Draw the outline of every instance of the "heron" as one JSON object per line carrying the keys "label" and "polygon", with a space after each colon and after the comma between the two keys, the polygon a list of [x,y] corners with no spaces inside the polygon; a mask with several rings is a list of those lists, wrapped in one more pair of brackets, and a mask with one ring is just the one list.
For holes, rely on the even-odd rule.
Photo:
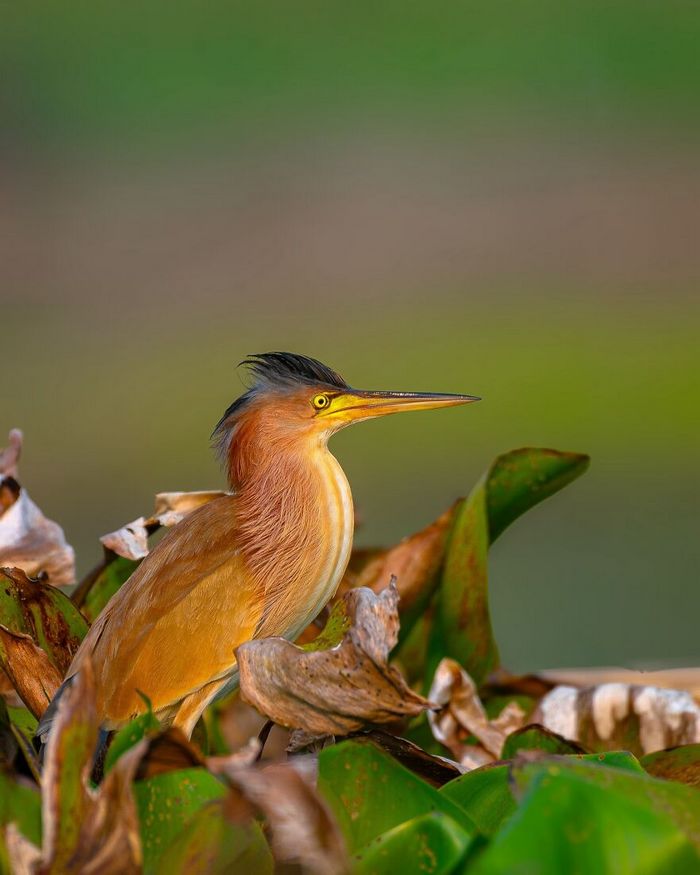
{"label": "heron", "polygon": [[481,400],[473,395],[418,392],[372,391],[352,389],[338,373],[313,358],[285,351],[253,355],[242,361],[252,376],[250,388],[227,408],[211,437],[227,473],[230,492],[198,508],[169,530],[107,604],[84,639],[61,686],[42,719],[37,734],[46,740],[62,692],[89,658],[94,672],[97,715],[103,732],[117,730],[150,708],[163,726],[176,726],[189,738],[206,705],[237,686],[236,648],[252,639],[273,636],[294,640],[333,597],[349,563],[354,533],[354,511],[350,485],[338,461],[328,449],[329,438],[347,425],[398,412],[455,406]]}

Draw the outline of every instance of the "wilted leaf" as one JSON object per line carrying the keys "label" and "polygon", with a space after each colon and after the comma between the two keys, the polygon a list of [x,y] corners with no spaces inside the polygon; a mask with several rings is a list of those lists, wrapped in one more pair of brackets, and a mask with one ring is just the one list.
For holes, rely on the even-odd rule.
{"label": "wilted leaf", "polygon": [[460,662],[479,686],[499,663],[499,656],[492,630],[489,609],[487,555],[489,545],[519,516],[575,479],[585,471],[589,462],[588,456],[546,449],[522,448],[499,456],[465,500],[458,506],[448,541],[446,557],[437,597],[437,608],[431,641],[431,654],[428,667],[429,677],[442,656],[450,657]]}
{"label": "wilted leaf", "polygon": [[29,635],[44,651],[61,676],[65,674],[88,628],[85,618],[66,595],[54,587],[40,581],[32,580],[19,568],[2,568],[0,572],[0,624],[15,633]]}
{"label": "wilted leaf", "polygon": [[473,821],[466,812],[439,791],[412,773],[369,741],[344,741],[324,749],[319,755],[318,789],[330,806],[339,824],[351,853],[355,853],[385,832],[413,818],[432,812],[440,812],[449,816],[470,836],[475,832]]}
{"label": "wilted leaf", "polygon": [[231,805],[228,797],[205,804],[184,826],[157,861],[156,870],[159,875],[196,875],[200,873],[210,875],[229,875],[234,872],[247,873],[251,875],[272,875],[274,866],[272,855],[259,826],[251,822],[239,822],[230,812]]}
{"label": "wilted leaf", "polygon": [[155,498],[155,513],[147,518],[141,517],[100,538],[104,547],[118,555],[127,559],[136,560],[144,558],[149,553],[148,536],[162,526],[173,526],[194,510],[215,499],[225,496],[227,493],[220,491],[199,491],[195,492],[178,492],[158,493]]}
{"label": "wilted leaf", "polygon": [[[694,872],[699,870],[700,860],[684,828],[672,812],[681,800],[679,794],[671,804],[676,788],[694,796],[695,792],[681,786],[655,782],[643,775],[571,761],[575,758],[559,758],[555,761],[527,765],[516,770],[518,793],[522,798],[518,808],[503,825],[472,869],[476,875],[502,875],[506,872],[531,871],[547,875],[559,875],[563,872],[611,873],[628,875]],[[685,821],[697,815],[689,812]]]}
{"label": "wilted leaf", "polygon": [[13,632],[0,625],[0,665],[24,703],[33,715],[38,718],[43,714],[61,683],[62,676],[49,659],[46,653],[36,645],[29,635]]}
{"label": "wilted leaf", "polygon": [[89,780],[98,734],[98,727],[94,701],[94,684],[91,666],[87,660],[59,701],[53,727],[48,740],[42,786],[43,839],[41,873],[79,872],[83,875],[115,875],[141,872],[141,855],[135,808],[131,788],[132,778],[142,753],[137,747],[123,757],[96,791],[90,788]]}
{"label": "wilted leaf", "polygon": [[678,782],[700,788],[700,744],[690,744],[656,752],[644,756],[641,761],[642,767],[650,774],[655,777]]}
{"label": "wilted leaf", "polygon": [[[476,767],[500,758],[503,746],[508,735],[522,725],[525,715],[516,702],[509,703],[495,720],[489,720],[472,679],[453,659],[443,659],[437,668],[429,695],[430,700],[440,707],[440,711],[428,712],[428,719],[435,738],[447,747],[461,764],[468,767]],[[473,736],[480,742],[480,748],[466,743],[469,736]]]}
{"label": "wilted leaf", "polygon": [[598,686],[611,683],[638,686],[646,686],[676,690],[686,690],[700,703],[700,668],[688,667],[657,670],[638,670],[615,667],[592,667],[586,668],[552,669],[539,671],[532,679],[547,684],[550,690],[559,685],[575,686],[580,688]]}
{"label": "wilted leaf", "polygon": [[276,859],[283,863],[298,863],[303,871],[317,875],[341,875],[349,870],[343,837],[327,804],[296,770],[287,764],[275,764],[259,768],[240,768],[229,771],[229,778],[242,792],[245,798],[264,815],[271,830],[271,842]]}
{"label": "wilted leaf", "polygon": [[397,545],[387,550],[373,551],[359,570],[345,578],[339,589],[340,594],[352,588],[365,586],[378,593],[388,585],[391,579],[395,578],[400,600],[399,607],[401,619],[399,641],[405,639],[427,606],[437,584],[444,556],[447,535],[454,512],[452,508],[424,529],[405,538]]}
{"label": "wilted leaf", "polygon": [[473,841],[473,835],[465,831],[449,816],[440,812],[433,812],[421,816],[400,825],[378,837],[353,858],[353,875],[394,875],[399,872],[407,873],[418,872],[430,875],[451,875],[463,859]]}
{"label": "wilted leaf", "polygon": [[339,645],[329,650],[308,652],[280,638],[253,640],[238,647],[237,654],[242,698],[276,723],[291,728],[300,728],[317,735],[345,735],[366,725],[386,723],[408,715],[414,715],[429,707],[429,702],[409,689],[398,670],[388,665],[388,654],[397,641],[398,630],[397,593],[394,585],[377,595],[365,588],[352,590],[344,596],[343,604],[352,623]]}
{"label": "wilted leaf", "polygon": [[542,699],[532,719],[568,739],[579,742],[590,750],[628,749],[637,754],[653,752],[677,745],[700,742],[700,708],[689,693],[683,691],[619,684],[603,684],[599,686],[580,689],[568,686],[556,687]]}
{"label": "wilted leaf", "polygon": [[390,755],[401,764],[433,786],[440,787],[466,771],[458,763],[441,756],[432,755],[410,741],[381,730],[371,730],[357,737],[367,739]]}
{"label": "wilted leaf", "polygon": [[63,531],[59,525],[45,517],[23,487],[17,482],[19,457],[21,453],[22,432],[14,428],[9,434],[9,446],[0,452],[0,565],[15,566],[22,569],[29,575],[46,574],[51,584],[56,586],[71,584],[75,581],[75,560],[73,548],[67,544]]}

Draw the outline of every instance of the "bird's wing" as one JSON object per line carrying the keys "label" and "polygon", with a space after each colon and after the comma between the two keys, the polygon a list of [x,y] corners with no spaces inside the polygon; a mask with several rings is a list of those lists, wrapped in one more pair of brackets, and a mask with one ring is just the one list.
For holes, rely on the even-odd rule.
{"label": "bird's wing", "polygon": [[264,596],[255,585],[236,546],[233,497],[222,498],[203,506],[170,530],[108,604],[79,648],[68,676],[78,671],[83,660],[90,656],[96,675],[98,713],[105,726],[117,726],[146,709],[140,693],[150,698],[155,713],[169,708],[206,683],[230,672],[235,665],[234,648],[254,635],[264,608]]}

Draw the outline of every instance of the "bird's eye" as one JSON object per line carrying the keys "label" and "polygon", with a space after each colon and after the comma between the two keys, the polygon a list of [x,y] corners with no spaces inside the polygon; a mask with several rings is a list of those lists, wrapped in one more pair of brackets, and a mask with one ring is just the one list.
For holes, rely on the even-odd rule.
{"label": "bird's eye", "polygon": [[314,397],[312,401],[312,406],[317,410],[321,410],[326,408],[330,405],[330,400],[328,396],[324,394],[319,394]]}

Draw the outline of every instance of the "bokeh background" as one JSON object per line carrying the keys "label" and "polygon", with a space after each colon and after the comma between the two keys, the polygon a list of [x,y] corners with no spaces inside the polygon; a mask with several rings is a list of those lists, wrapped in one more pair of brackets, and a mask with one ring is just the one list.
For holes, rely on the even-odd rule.
{"label": "bokeh background", "polygon": [[389,418],[338,435],[333,447],[350,476],[362,520],[360,543],[390,542],[424,525],[471,485],[496,453],[525,443],[590,452],[593,466],[583,479],[518,522],[493,549],[491,590],[495,625],[506,661],[515,669],[581,664],[698,664],[699,549],[700,255],[700,13],[696,4],[643,2],[283,3],[110,4],[20,3],[4,10],[0,50],[0,245],[1,307],[0,434],[17,425],[26,431],[22,480],[44,511],[63,524],[85,571],[100,557],[97,537],[151,508],[154,491],[219,487],[223,481],[207,445],[211,427],[242,386],[235,365],[246,353],[284,348],[320,357],[360,387],[468,391],[486,399],[475,407]]}

